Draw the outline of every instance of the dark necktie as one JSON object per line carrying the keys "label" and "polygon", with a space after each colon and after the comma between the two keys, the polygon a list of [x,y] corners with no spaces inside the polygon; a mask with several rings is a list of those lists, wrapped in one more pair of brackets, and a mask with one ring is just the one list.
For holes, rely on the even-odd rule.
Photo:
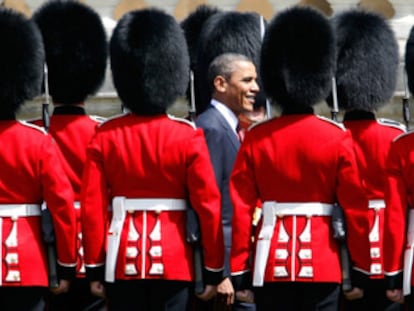
{"label": "dark necktie", "polygon": [[238,123],[236,129],[237,134],[240,142],[242,142],[244,138],[245,134],[245,132],[244,128],[240,126],[240,123]]}

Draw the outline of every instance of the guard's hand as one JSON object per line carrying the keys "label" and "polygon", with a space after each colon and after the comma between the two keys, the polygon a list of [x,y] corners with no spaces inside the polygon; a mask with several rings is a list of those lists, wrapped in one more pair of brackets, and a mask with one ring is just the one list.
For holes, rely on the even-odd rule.
{"label": "guard's hand", "polygon": [[391,290],[386,290],[386,294],[387,298],[394,302],[400,303],[400,304],[404,303],[404,297],[401,289],[395,289]]}
{"label": "guard's hand", "polygon": [[105,289],[103,285],[100,281],[93,281],[91,282],[90,283],[90,289],[92,294],[98,297],[105,298]]}
{"label": "guard's hand", "polygon": [[364,292],[363,289],[357,287],[353,287],[350,291],[344,292],[344,296],[349,300],[353,300],[362,298],[364,296]]}
{"label": "guard's hand", "polygon": [[70,281],[61,279],[59,282],[59,286],[55,288],[50,288],[50,291],[54,294],[56,295],[68,292],[68,291],[70,287]]}
{"label": "guard's hand", "polygon": [[212,285],[206,285],[204,290],[203,293],[199,294],[197,294],[197,297],[202,300],[207,301],[214,297],[216,295],[217,291],[217,290],[216,286]]}
{"label": "guard's hand", "polygon": [[239,301],[249,303],[254,303],[254,294],[252,290],[246,289],[245,290],[241,290],[236,292],[236,299]]}
{"label": "guard's hand", "polygon": [[220,300],[224,302],[226,305],[230,305],[234,303],[234,289],[232,283],[228,277],[226,277],[217,287],[217,293],[219,297],[220,295]]}

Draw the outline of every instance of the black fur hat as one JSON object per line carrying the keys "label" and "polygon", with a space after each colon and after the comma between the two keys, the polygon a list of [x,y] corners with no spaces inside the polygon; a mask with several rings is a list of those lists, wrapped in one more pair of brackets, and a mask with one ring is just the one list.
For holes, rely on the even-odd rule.
{"label": "black fur hat", "polygon": [[62,0],[51,0],[42,5],[35,13],[33,18],[41,30],[45,47],[49,78],[49,90],[54,102],[69,104],[82,102],[90,95],[94,94],[104,82],[108,51],[105,29],[99,15],[90,7],[76,1]]}
{"label": "black fur hat", "polygon": [[407,73],[407,77],[408,87],[411,93],[414,94],[414,25],[411,29],[409,36],[406,43],[405,58],[405,69]]}
{"label": "black fur hat", "polygon": [[208,19],[205,23],[200,34],[196,73],[195,76],[198,81],[200,95],[200,99],[196,102],[197,106],[197,114],[205,110],[211,98],[210,87],[207,82],[207,74],[210,63],[219,55],[225,53],[235,53],[242,54],[250,58],[256,66],[257,71],[259,71],[260,50],[262,42],[262,35],[261,31],[263,23],[261,17],[257,13],[249,12],[244,13],[232,11],[216,13]]}
{"label": "black fur hat", "polygon": [[269,24],[263,41],[260,66],[264,90],[267,96],[275,103],[284,109],[295,106],[311,106],[326,98],[331,90],[332,80],[335,70],[335,63],[336,49],[334,32],[328,19],[316,10],[309,7],[294,7],[285,10],[275,16]]}
{"label": "black fur hat", "polygon": [[0,117],[12,116],[25,101],[33,98],[41,94],[41,89],[43,77],[44,61],[45,55],[41,36],[40,32],[35,23],[19,13],[5,8],[0,8],[0,39],[2,43],[2,47],[0,50],[0,66],[1,70],[0,87]]}
{"label": "black fur hat", "polygon": [[183,30],[173,17],[157,9],[145,9],[130,12],[124,15],[115,28],[110,43],[110,53],[112,74],[115,87],[124,105],[136,114],[149,115],[164,113],[169,106],[173,104],[178,97],[184,95],[189,81],[189,61],[188,50]]}
{"label": "black fur hat", "polygon": [[[398,44],[393,31],[384,18],[376,13],[353,9],[341,13],[334,17],[332,21],[337,38],[337,69],[336,76],[338,103],[339,107],[346,110],[353,109],[370,111],[379,108],[387,103],[392,97],[395,91],[399,60]],[[332,106],[332,98],[328,97],[328,104]]]}
{"label": "black fur hat", "polygon": [[[202,4],[197,7],[195,11],[191,12],[180,24],[184,31],[189,51],[190,62],[190,66],[191,70],[196,71],[197,64],[198,42],[202,28],[205,22],[212,16],[217,13],[221,12],[218,8],[210,5]],[[199,91],[198,82],[195,78],[194,83],[194,92],[195,100],[196,102],[200,99]],[[191,100],[191,86],[189,86],[186,95],[188,100]]]}
{"label": "black fur hat", "polygon": [[191,12],[180,24],[184,31],[188,47],[191,64],[191,68],[193,71],[196,66],[197,56],[198,41],[203,24],[213,15],[217,13],[221,12],[218,8],[210,5],[202,4],[197,7],[195,11]]}

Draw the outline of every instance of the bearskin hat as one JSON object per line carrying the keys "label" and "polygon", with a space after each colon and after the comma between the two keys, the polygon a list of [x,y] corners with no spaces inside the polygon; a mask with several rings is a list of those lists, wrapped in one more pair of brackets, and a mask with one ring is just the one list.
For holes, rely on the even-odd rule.
{"label": "bearskin hat", "polygon": [[210,89],[207,80],[207,74],[210,63],[219,55],[225,53],[235,53],[242,54],[250,58],[256,66],[257,72],[259,68],[260,50],[262,42],[262,36],[261,32],[262,26],[262,19],[257,13],[251,12],[240,13],[242,12],[229,11],[231,12],[221,12],[213,15],[204,23],[199,40],[199,46],[197,58],[197,66],[195,76],[199,86],[200,98],[196,102],[198,114],[205,110],[211,98]]}
{"label": "bearskin hat", "polygon": [[[190,63],[190,67],[194,74],[195,70],[196,72],[197,62],[198,42],[201,30],[204,23],[213,15],[220,12],[219,8],[203,4],[197,7],[195,11],[191,12],[180,24],[184,31],[189,51]],[[194,78],[194,96],[196,103],[200,97],[199,92],[198,81]],[[191,85],[189,85],[186,94],[188,100],[191,101]]]}
{"label": "bearskin hat", "polygon": [[336,43],[334,33],[331,25],[327,18],[316,10],[309,7],[293,7],[283,11],[274,17],[269,24],[263,41],[260,66],[262,81],[265,93],[273,102],[284,109],[295,106],[311,106],[326,98],[331,90],[332,80],[335,70]]}
{"label": "bearskin hat", "polygon": [[409,36],[406,43],[405,56],[405,68],[407,75],[407,77],[408,87],[411,93],[414,94],[414,25],[411,29]]}
{"label": "bearskin hat", "polygon": [[164,113],[169,106],[173,104],[178,97],[184,95],[189,81],[189,61],[188,50],[183,30],[174,18],[158,9],[157,8],[132,11],[124,15],[115,28],[110,43],[110,52],[111,66],[114,84],[120,98],[124,105],[136,114],[149,115]]}
{"label": "bearskin hat", "polygon": [[[336,75],[338,106],[344,110],[354,109],[371,111],[385,105],[392,97],[395,91],[399,60],[398,44],[393,31],[384,18],[376,13],[353,9],[341,13],[334,17],[332,21],[337,40],[337,68]],[[332,106],[332,98],[328,97],[328,104]]]}
{"label": "bearskin hat", "polygon": [[45,47],[49,79],[49,90],[54,102],[66,104],[80,103],[98,90],[104,81],[107,62],[108,49],[105,29],[99,15],[90,7],[77,1],[59,0],[51,0],[42,5],[35,13],[33,18],[41,30]]}
{"label": "bearskin hat", "polygon": [[203,4],[197,7],[195,11],[191,12],[180,24],[184,31],[189,51],[191,69],[193,70],[196,66],[197,54],[198,45],[198,41],[203,24],[213,15],[221,11],[216,7]]}
{"label": "bearskin hat", "polygon": [[41,94],[41,88],[43,79],[44,61],[45,56],[44,49],[40,32],[35,23],[21,14],[9,9],[0,8],[0,39],[2,43],[2,47],[0,50],[0,66],[1,70],[0,87],[0,116],[13,115],[24,102],[31,99]]}

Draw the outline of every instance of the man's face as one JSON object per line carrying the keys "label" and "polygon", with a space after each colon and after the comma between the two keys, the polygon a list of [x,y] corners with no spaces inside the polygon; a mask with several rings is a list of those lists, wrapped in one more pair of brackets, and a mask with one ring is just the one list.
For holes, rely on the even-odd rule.
{"label": "man's face", "polygon": [[249,111],[253,111],[253,107],[256,95],[259,91],[259,88],[257,82],[257,73],[254,64],[248,61],[235,61],[234,66],[235,70],[228,79],[225,79],[225,83],[223,84],[224,90],[224,103],[237,115],[243,112]]}

